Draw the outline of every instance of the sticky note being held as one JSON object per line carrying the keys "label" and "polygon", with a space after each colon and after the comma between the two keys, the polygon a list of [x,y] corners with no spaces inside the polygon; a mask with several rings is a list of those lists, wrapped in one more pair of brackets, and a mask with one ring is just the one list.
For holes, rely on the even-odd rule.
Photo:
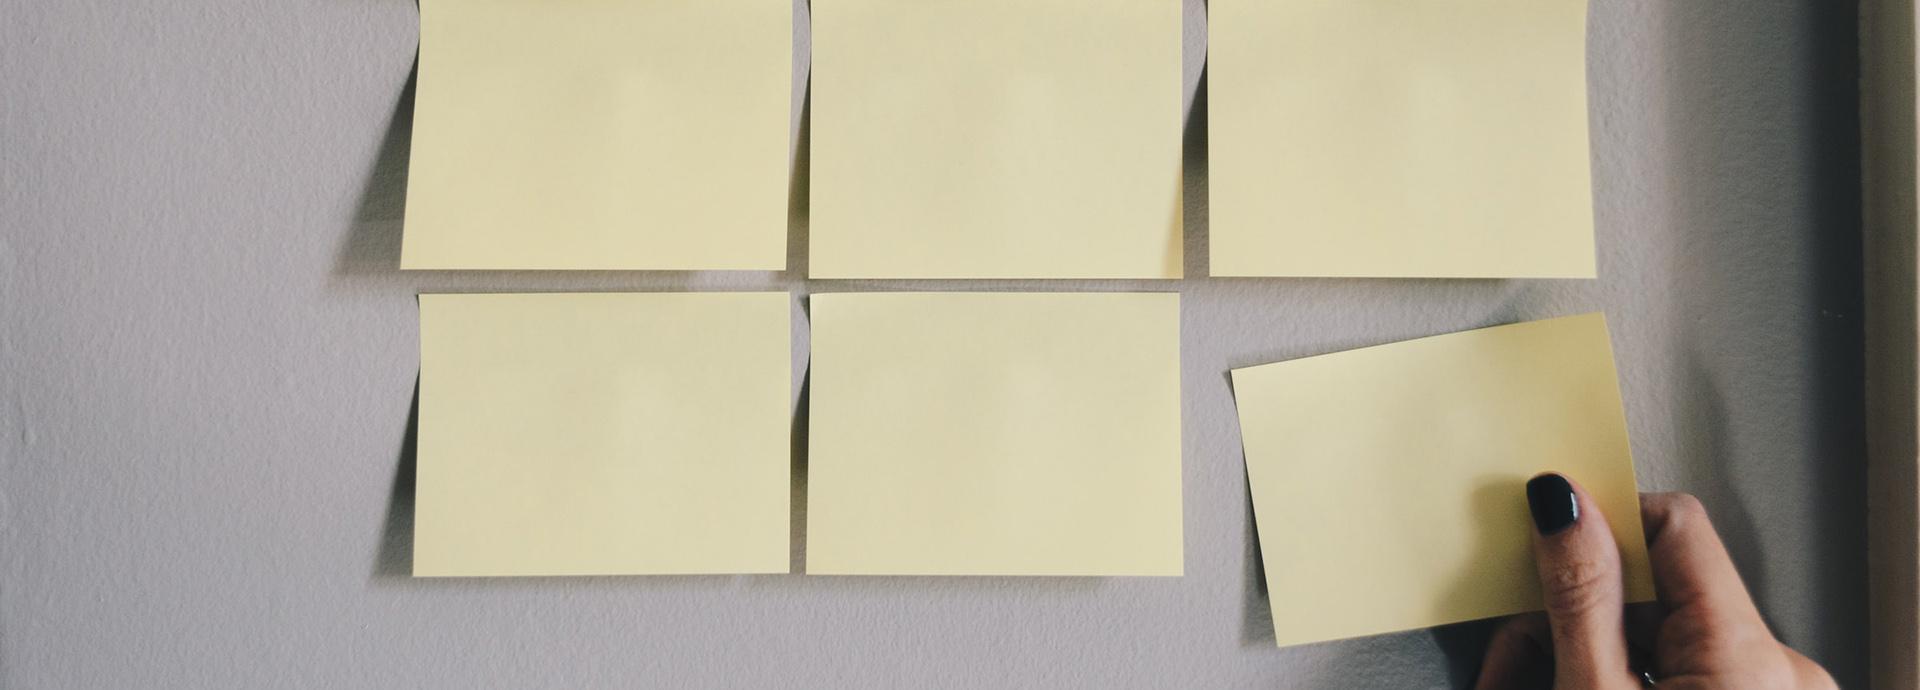
{"label": "sticky note being held", "polygon": [[789,297],[783,293],[611,294],[421,295],[421,369],[414,558],[415,576],[500,576],[787,572],[790,427]]}
{"label": "sticky note being held", "polygon": [[819,0],[812,5],[813,57],[810,272],[813,278],[1178,278],[1181,274],[1181,3],[1176,0]]}
{"label": "sticky note being held", "polygon": [[782,270],[786,264],[792,6],[786,0],[422,0],[419,67],[401,267],[411,269]]}
{"label": "sticky note being held", "polygon": [[1628,601],[1650,600],[1653,593],[1622,406],[1604,317],[1591,314],[1446,335],[1236,370],[1232,374],[1276,639],[1284,645],[1362,636],[1537,610],[1542,599],[1530,548],[1532,528],[1523,484],[1537,472],[1557,471],[1582,484],[1597,500],[1620,546]]}
{"label": "sticky note being held", "polygon": [[1585,65],[1586,0],[1216,0],[1210,4],[1208,87],[1210,166],[1211,274],[1218,276],[1523,277],[1590,278],[1595,276]]}
{"label": "sticky note being held", "polygon": [[1178,575],[1182,572],[1178,294],[984,294],[876,293],[813,295],[807,565],[809,574],[918,575]]}

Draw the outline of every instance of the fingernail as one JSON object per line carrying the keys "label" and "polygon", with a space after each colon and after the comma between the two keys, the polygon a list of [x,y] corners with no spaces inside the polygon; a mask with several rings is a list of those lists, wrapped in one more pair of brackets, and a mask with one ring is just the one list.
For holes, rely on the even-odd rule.
{"label": "fingernail", "polygon": [[1562,531],[1575,524],[1579,517],[1578,501],[1570,483],[1559,474],[1547,473],[1527,481],[1526,492],[1532,518],[1537,529],[1543,535],[1552,535]]}

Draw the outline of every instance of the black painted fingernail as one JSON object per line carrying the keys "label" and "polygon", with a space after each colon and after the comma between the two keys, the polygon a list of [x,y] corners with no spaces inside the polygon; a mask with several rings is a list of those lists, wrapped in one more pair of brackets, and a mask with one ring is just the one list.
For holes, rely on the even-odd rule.
{"label": "black painted fingernail", "polygon": [[1548,473],[1536,477],[1527,482],[1526,492],[1532,518],[1537,529],[1543,535],[1552,535],[1562,531],[1575,524],[1580,516],[1577,498],[1570,483],[1561,475]]}

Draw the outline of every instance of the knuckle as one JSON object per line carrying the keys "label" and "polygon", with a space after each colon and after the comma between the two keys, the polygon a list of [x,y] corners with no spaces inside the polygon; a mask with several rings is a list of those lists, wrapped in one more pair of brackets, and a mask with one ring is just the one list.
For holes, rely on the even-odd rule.
{"label": "knuckle", "polygon": [[1576,558],[1556,565],[1549,569],[1543,584],[1543,592],[1546,606],[1550,611],[1562,613],[1580,613],[1593,610],[1606,602],[1611,569],[1601,561],[1585,558]]}
{"label": "knuckle", "polygon": [[1675,492],[1652,495],[1644,505],[1649,530],[1665,534],[1686,531],[1710,524],[1706,509],[1699,499],[1690,494]]}
{"label": "knuckle", "polygon": [[1673,495],[1669,509],[1673,517],[1688,522],[1706,519],[1707,512],[1704,506],[1699,499],[1690,494],[1679,493]]}

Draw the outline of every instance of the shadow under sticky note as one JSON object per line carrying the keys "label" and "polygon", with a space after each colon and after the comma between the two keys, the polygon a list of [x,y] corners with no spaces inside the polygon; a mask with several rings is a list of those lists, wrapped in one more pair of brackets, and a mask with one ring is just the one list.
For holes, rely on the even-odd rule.
{"label": "shadow under sticky note", "polygon": [[919,575],[1179,575],[1182,571],[1178,294],[869,293],[813,295],[807,570],[810,574]]}
{"label": "shadow under sticky note", "polygon": [[1400,0],[1215,0],[1209,5],[1210,269],[1214,276],[1493,277],[1593,278],[1595,266],[1585,64],[1586,0],[1461,0],[1435,3]]}
{"label": "shadow under sticky note", "polygon": [[1446,335],[1236,370],[1232,374],[1276,639],[1282,645],[1355,637],[1537,610],[1542,596],[1530,551],[1531,529],[1523,485],[1535,473],[1554,470],[1577,480],[1597,500],[1620,545],[1629,602],[1649,600],[1653,594],[1622,405],[1604,316],[1591,314]]}
{"label": "shadow under sticky note", "polygon": [[813,78],[817,90],[812,123],[810,278],[1179,278],[1182,270],[1181,4],[1174,0],[984,0],[913,2],[890,0],[817,0],[812,4]]}
{"label": "shadow under sticky note", "polygon": [[790,305],[786,293],[616,294],[421,295],[421,370],[413,572],[417,576],[480,576],[753,573],[788,572]]}
{"label": "shadow under sticky note", "polygon": [[401,264],[408,269],[780,270],[785,267],[792,7],[788,0],[591,0],[563,2],[532,0],[423,0],[417,98]]}

